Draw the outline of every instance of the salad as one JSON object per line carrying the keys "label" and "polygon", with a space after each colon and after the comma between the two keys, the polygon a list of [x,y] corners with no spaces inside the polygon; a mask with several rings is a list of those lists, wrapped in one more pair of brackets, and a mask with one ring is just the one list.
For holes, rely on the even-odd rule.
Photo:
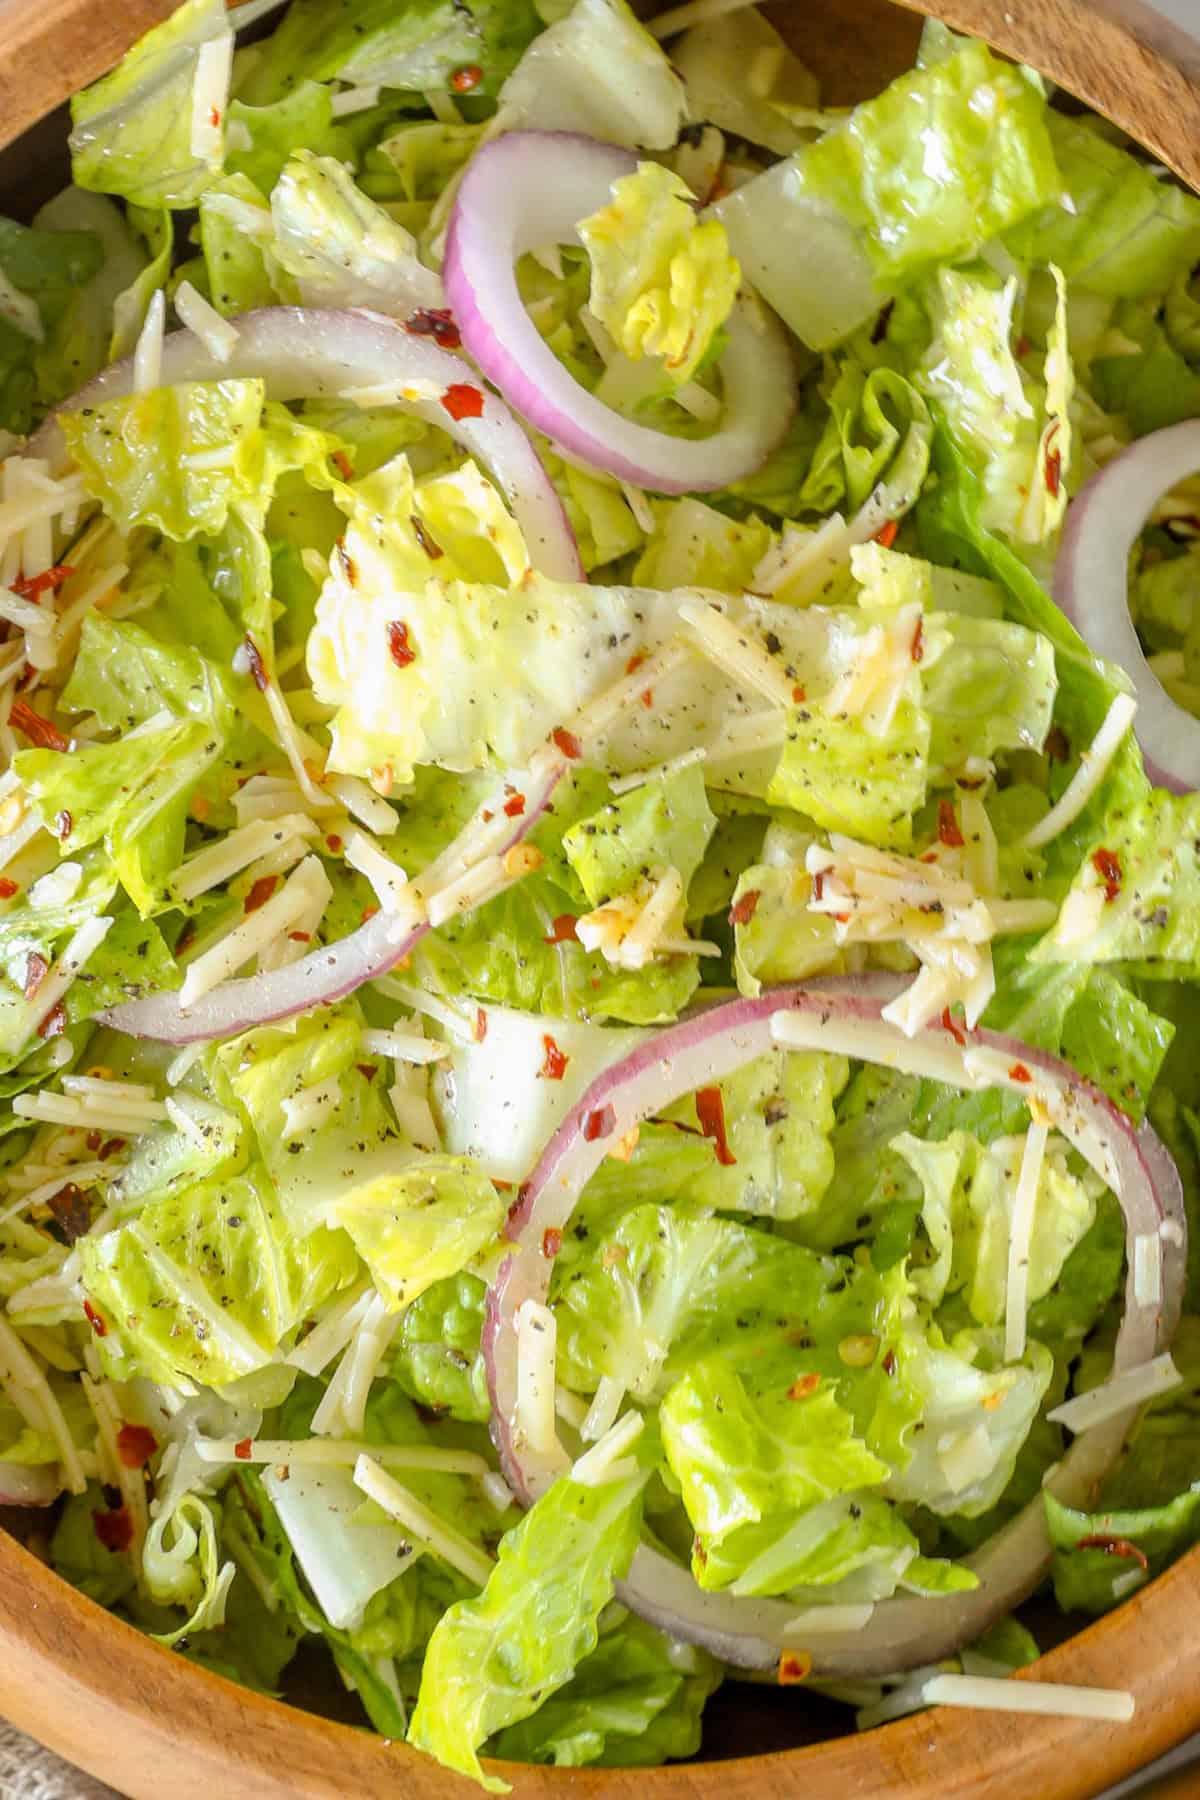
{"label": "salad", "polygon": [[1099,118],[1058,109],[1041,78],[931,24],[913,70],[851,111],[825,109],[812,76],[758,11],[699,0],[643,27],[620,0],[293,0],[289,8],[190,0],[72,103],[71,183],[27,225],[0,220],[0,1295],[0,1499],[30,1511],[30,1540],[68,1582],[197,1663],[270,1693],[314,1639],[373,1727],[500,1791],[481,1761],[649,1764],[697,1752],[707,1697],[745,1676],[834,1695],[867,1726],[936,1701],[1129,1717],[1131,1695],[1007,1681],[1038,1652],[1018,1608],[1044,1590],[1077,1622],[1133,1594],[1200,1534],[1200,1288],[1187,1225],[1200,1192],[1200,1070],[1191,1029],[1200,945],[1200,206]]}

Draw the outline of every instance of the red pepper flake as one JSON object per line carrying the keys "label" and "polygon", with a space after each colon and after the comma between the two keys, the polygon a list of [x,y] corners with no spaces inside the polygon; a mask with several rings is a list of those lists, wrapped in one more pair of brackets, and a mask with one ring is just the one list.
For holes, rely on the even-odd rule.
{"label": "red pepper flake", "polygon": [[1047,435],[1047,446],[1044,465],[1045,483],[1051,498],[1057,498],[1061,485],[1062,455],[1058,448],[1050,448],[1060,428],[1060,422],[1056,419],[1051,425]]}
{"label": "red pepper flake", "polygon": [[354,480],[354,468],[346,452],[339,449],[332,454],[332,460],[343,480],[348,483]]}
{"label": "red pepper flake", "polygon": [[897,1368],[897,1359],[894,1349],[889,1347],[882,1359],[881,1366],[886,1376],[893,1376]]}
{"label": "red pepper flake", "polygon": [[791,696],[794,704],[799,705],[803,704],[806,700],[807,696],[805,686],[798,684],[793,687]]}
{"label": "red pepper flake", "polygon": [[64,1002],[58,1001],[37,1027],[37,1035],[44,1040],[49,1040],[64,1033],[66,1022],[66,1014]]}
{"label": "red pepper flake", "polygon": [[85,1141],[87,1149],[94,1154],[100,1147],[102,1140],[102,1133],[98,1130],[94,1130],[88,1133]]}
{"label": "red pepper flake", "polygon": [[424,522],[417,513],[412,513],[409,519],[419,546],[430,560],[440,560],[446,553],[433,537]]}
{"label": "red pepper flake", "polygon": [[68,1243],[73,1244],[88,1234],[92,1222],[90,1209],[79,1186],[72,1182],[67,1182],[46,1204],[51,1215],[60,1228]]}
{"label": "red pepper flake", "polygon": [[643,707],[648,710],[653,706],[653,689],[648,687],[641,692],[640,700]]}
{"label": "red pepper flake", "polygon": [[570,1058],[562,1051],[551,1034],[543,1034],[544,1060],[537,1077],[560,1082],[563,1078]]}
{"label": "red pepper flake", "polygon": [[1031,1083],[1033,1078],[1031,1072],[1023,1063],[1017,1062],[1010,1066],[1008,1072],[1009,1078],[1019,1083],[1026,1084]]}
{"label": "red pepper flake", "polygon": [[120,1137],[113,1137],[103,1144],[98,1151],[98,1159],[105,1162],[112,1156],[125,1148],[126,1140]]}
{"label": "red pepper flake", "polygon": [[97,1337],[104,1338],[107,1334],[108,1328],[106,1322],[100,1313],[95,1309],[90,1301],[85,1299],[83,1303],[83,1312]]}
{"label": "red pepper flake", "polygon": [[1104,883],[1106,903],[1112,903],[1120,894],[1123,876],[1122,866],[1118,852],[1102,847],[1092,853],[1091,862]]}
{"label": "red pepper flake", "polygon": [[455,92],[461,94],[466,94],[471,92],[483,82],[483,70],[477,65],[467,65],[454,71],[451,77],[451,85]]}
{"label": "red pepper flake", "polygon": [[332,854],[339,854],[343,848],[343,839],[337,833],[326,834],[325,841],[326,846]]}
{"label": "red pepper flake", "polygon": [[812,896],[814,900],[819,901],[823,898],[824,878],[824,871],[819,871],[812,876]]}
{"label": "red pepper flake", "polygon": [[10,899],[18,893],[20,884],[7,877],[0,877],[0,899]]}
{"label": "red pepper flake", "polygon": [[911,649],[911,658],[913,662],[918,664],[922,662],[924,653],[924,630],[923,617],[919,617],[914,632]]}
{"label": "red pepper flake", "polygon": [[15,698],[10,709],[10,723],[38,747],[62,753],[67,752],[69,748],[68,741],[53,723],[40,714],[24,700]]}
{"label": "red pepper flake", "polygon": [[457,422],[467,418],[477,418],[483,415],[484,397],[482,390],[472,384],[462,383],[451,383],[441,397],[441,403],[451,418]]}
{"label": "red pepper flake", "polygon": [[799,1377],[787,1388],[787,1399],[794,1401],[801,1401],[811,1396],[819,1386],[821,1378],[817,1372],[810,1372]]}
{"label": "red pepper flake", "polygon": [[579,760],[582,754],[582,747],[579,738],[562,726],[555,728],[551,734],[552,740],[561,753],[569,760]]}
{"label": "red pepper flake", "polygon": [[1045,754],[1050,761],[1061,763],[1068,761],[1070,756],[1070,744],[1066,735],[1059,726],[1054,726],[1049,733],[1045,741]]}
{"label": "red pepper flake", "polygon": [[24,979],[24,996],[26,1000],[32,1000],[42,984],[49,969],[48,960],[38,952],[32,952],[27,955]]}
{"label": "red pepper flake", "polygon": [[940,799],[938,805],[938,840],[944,846],[950,848],[960,848],[964,846],[965,841],[958,822],[953,804],[949,799]]}
{"label": "red pepper flake", "polygon": [[370,905],[363,908],[360,915],[361,921],[365,923],[375,916],[380,910],[378,905]]}
{"label": "red pepper flake", "polygon": [[503,810],[506,816],[513,818],[523,815],[525,808],[525,795],[514,791],[504,803]]}
{"label": "red pepper flake", "polygon": [[355,1066],[358,1073],[362,1076],[365,1081],[369,1083],[373,1081],[378,1073],[378,1065],[365,1063],[357,1063]]}
{"label": "red pepper flake", "polygon": [[265,875],[254,882],[244,901],[244,913],[249,914],[262,907],[275,891],[279,878],[275,875]]}
{"label": "red pepper flake", "polygon": [[461,335],[449,308],[422,308],[414,312],[405,322],[405,330],[413,335],[432,337],[437,345],[446,350],[455,350],[461,347]]}
{"label": "red pepper flake", "polygon": [[472,1035],[475,1042],[482,1043],[487,1036],[488,1024],[487,1014],[483,1008],[477,1008]]}
{"label": "red pepper flake", "polygon": [[648,660],[648,651],[643,648],[633,653],[629,658],[625,666],[625,674],[631,675]]}
{"label": "red pepper flake", "polygon": [[270,679],[261,654],[252,637],[247,635],[243,642],[243,647],[248,670],[260,692],[265,692],[270,684]]}
{"label": "red pepper flake", "polygon": [[612,1134],[616,1123],[615,1109],[610,1103],[602,1107],[591,1111],[586,1115],[582,1129],[582,1134],[585,1141],[592,1142]]}
{"label": "red pepper flake", "polygon": [[714,1140],[717,1162],[723,1166],[732,1166],[737,1162],[728,1144],[723,1099],[719,1087],[700,1088],[695,1095],[696,1112],[702,1135]]}
{"label": "red pepper flake", "polygon": [[210,110],[209,121],[211,126],[215,129],[220,126],[221,116],[219,109],[214,105]]}
{"label": "red pepper flake", "polygon": [[73,826],[73,820],[71,812],[67,809],[63,809],[55,815],[54,824],[55,832],[60,840],[64,840],[70,836]]}
{"label": "red pepper flake", "polygon": [[562,1243],[562,1231],[558,1228],[550,1227],[543,1232],[541,1250],[543,1257],[548,1260],[553,1260],[559,1253]]}
{"label": "red pepper flake", "polygon": [[811,1655],[805,1651],[785,1651],[780,1656],[777,1675],[779,1685],[783,1686],[800,1684],[806,1680],[812,1672],[813,1662]]}
{"label": "red pepper flake", "polygon": [[143,1468],[157,1448],[157,1441],[154,1435],[147,1427],[137,1424],[123,1423],[118,1431],[116,1440],[119,1457],[123,1464],[130,1469]]}
{"label": "red pepper flake", "polygon": [[760,898],[760,890],[750,889],[740,896],[734,903],[729,912],[729,921],[732,926],[744,926],[749,924],[753,918]]}
{"label": "red pepper flake", "polygon": [[343,539],[339,538],[335,543],[334,552],[337,558],[341,569],[349,585],[356,586],[358,579],[357,566],[347,550]]}
{"label": "red pepper flake", "polygon": [[542,940],[550,945],[571,941],[578,941],[577,926],[577,916],[565,914],[555,918],[552,924],[551,932]]}
{"label": "red pepper flake", "polygon": [[1097,1549],[1121,1558],[1136,1561],[1142,1570],[1148,1572],[1148,1560],[1144,1552],[1129,1539],[1103,1534],[1092,1534],[1079,1539],[1075,1547],[1079,1549]]}
{"label": "red pepper flake", "polygon": [[177,958],[183,955],[194,941],[197,935],[197,927],[195,919],[188,919],[181,930],[175,946],[175,954]]}
{"label": "red pepper flake", "polygon": [[311,933],[299,930],[288,931],[288,937],[290,941],[301,943],[307,943],[311,941]]}
{"label": "red pepper flake", "polygon": [[96,1537],[107,1550],[113,1553],[122,1553],[128,1551],[132,1545],[134,1533],[132,1517],[127,1506],[123,1505],[106,1511],[93,1511],[93,1524]]}
{"label": "red pepper flake", "polygon": [[481,819],[483,823],[490,823],[496,814],[490,809],[484,809],[481,813]]}
{"label": "red pepper flake", "polygon": [[874,541],[886,549],[890,549],[893,545],[898,534],[898,521],[894,519],[886,522],[875,535]]}
{"label": "red pepper flake", "polygon": [[960,1047],[965,1047],[967,1040],[966,1033],[956,1022],[948,1005],[943,1010],[940,1021],[943,1029],[949,1033]]}
{"label": "red pepper flake", "polygon": [[409,666],[416,658],[417,651],[410,640],[407,622],[397,620],[388,623],[386,629],[388,648],[392,660],[400,669]]}
{"label": "red pepper flake", "polygon": [[75,571],[73,566],[61,563],[33,577],[19,576],[9,584],[11,591],[22,598],[38,603],[45,592],[55,592]]}
{"label": "red pepper flake", "polygon": [[235,1443],[234,1450],[234,1456],[239,1460],[248,1461],[252,1459],[253,1451],[253,1440],[249,1436]]}

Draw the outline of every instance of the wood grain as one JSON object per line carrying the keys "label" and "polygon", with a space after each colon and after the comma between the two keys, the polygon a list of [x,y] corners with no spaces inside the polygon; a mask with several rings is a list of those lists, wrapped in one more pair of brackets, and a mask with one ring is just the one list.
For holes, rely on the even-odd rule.
{"label": "wood grain", "polygon": [[[190,1665],[114,1619],[68,1587],[0,1531],[0,1714],[135,1800],[317,1800],[395,1794],[430,1800],[477,1791],[398,1745],[252,1694]],[[1040,1678],[1133,1688],[1136,1716],[1125,1726],[937,1709],[864,1736],[837,1737],[804,1747],[646,1771],[504,1770],[519,1796],[549,1800],[784,1800],[1085,1800],[1200,1728],[1200,1556],[1199,1549],[1117,1611],[1048,1655],[1030,1672]],[[909,64],[919,27],[914,13],[933,13],[1032,65],[1110,117],[1184,177],[1200,187],[1200,52],[1134,0],[901,0],[906,12],[881,0],[785,0],[771,9],[816,71],[832,105],[858,99]],[[10,143],[115,61],[140,32],[171,9],[171,0],[0,0],[0,146]],[[8,167],[33,180],[53,162],[40,136],[18,149]],[[799,1740],[822,1728],[821,1705],[792,1689]],[[769,1741],[754,1695],[746,1693],[744,1737],[754,1746]],[[1170,1793],[1200,1793],[1195,1777],[1184,1775]],[[727,1700],[721,1709],[727,1721],[744,1715]]]}

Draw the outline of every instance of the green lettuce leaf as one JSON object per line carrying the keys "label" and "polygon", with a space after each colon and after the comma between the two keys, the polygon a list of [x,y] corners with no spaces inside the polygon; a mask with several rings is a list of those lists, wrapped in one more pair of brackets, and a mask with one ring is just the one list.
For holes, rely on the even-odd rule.
{"label": "green lettuce leaf", "polygon": [[814,143],[727,196],[717,208],[744,272],[804,342],[818,349],[837,343],[873,317],[890,296],[938,263],[960,258],[1055,200],[1060,187],[1040,83],[995,59],[982,44],[966,40],[950,57],[901,77]]}
{"label": "green lettuce leaf", "polygon": [[26,434],[52,404],[73,392],[106,361],[108,320],[94,314],[88,292],[103,270],[106,245],[94,229],[34,229],[8,219],[0,219],[0,429]]}
{"label": "green lettuce leaf", "polygon": [[467,67],[480,75],[470,90],[473,95],[493,97],[541,23],[529,0],[473,0],[470,6],[457,6],[450,0],[422,0],[398,13],[389,0],[352,0],[332,15],[323,0],[298,0],[264,46],[240,90],[239,98],[258,107],[279,101],[303,83],[337,79],[349,85],[380,86],[421,94],[430,91],[453,92],[453,74]]}
{"label": "green lettuce leaf", "polygon": [[579,0],[532,43],[500,92],[501,109],[514,126],[525,129],[573,131],[638,150],[668,149],[675,144],[686,116],[686,90],[661,47],[622,0]]}
{"label": "green lettuce leaf", "polygon": [[1132,1587],[1142,1586],[1200,1538],[1200,1484],[1194,1484],[1161,1506],[1084,1512],[1065,1507],[1048,1492],[1044,1494],[1047,1522],[1055,1552],[1052,1570],[1056,1601],[1066,1612],[1102,1613],[1119,1602]]}
{"label": "green lettuce leaf", "polygon": [[559,1478],[501,1543],[497,1565],[480,1596],[453,1605],[438,1624],[426,1651],[418,1700],[408,1731],[408,1741],[452,1769],[474,1777],[490,1792],[509,1791],[501,1779],[483,1774],[477,1750],[495,1733],[532,1715],[544,1700],[564,1688],[598,1643],[598,1617],[612,1596],[614,1581],[625,1573],[639,1538],[644,1474],[585,1487],[567,1477]]}
{"label": "green lettuce leaf", "polygon": [[632,359],[652,358],[673,386],[689,381],[706,357],[736,298],[741,272],[729,252],[725,229],[715,218],[699,223],[692,194],[683,180],[658,163],[641,162],[636,173],[613,182],[611,201],[579,224],[578,230],[591,262],[590,308],[619,348]]}
{"label": "green lettuce leaf", "polygon": [[487,1745],[487,1754],[506,1760],[566,1767],[593,1766],[649,1766],[693,1755],[700,1748],[701,1708],[721,1679],[721,1668],[702,1650],[673,1640],[646,1622],[630,1615],[602,1635],[595,1650],[581,1662],[571,1680],[526,1720],[502,1730]]}
{"label": "green lettuce leaf", "polygon": [[397,1308],[415,1300],[434,1283],[458,1274],[498,1235],[507,1205],[495,1187],[467,1158],[424,1157],[411,1167],[355,1186],[338,1201],[332,1216],[344,1228],[366,1263],[378,1290]]}
{"label": "green lettuce leaf", "polygon": [[[194,204],[221,167],[224,150],[224,114],[233,41],[222,0],[187,0],[170,18],[141,37],[113,71],[72,98],[72,178],[80,187],[118,195],[140,206],[186,208]],[[193,139],[200,72],[214,65],[225,73],[209,100],[206,86],[202,98],[219,116],[198,153]]]}
{"label": "green lettuce leaf", "polygon": [[295,282],[302,302],[314,306],[365,306],[393,317],[405,317],[421,306],[436,306],[442,298],[439,279],[420,262],[414,237],[360,189],[341,161],[331,155],[318,156],[309,149],[296,149],[286,162],[271,192],[270,204],[274,235],[270,260]]}
{"label": "green lettuce leaf", "polygon": [[420,1406],[469,1423],[486,1423],[490,1413],[486,1372],[480,1348],[486,1287],[481,1278],[465,1272],[431,1284],[420,1297],[404,1308],[390,1364],[391,1376]]}
{"label": "green lettuce leaf", "polygon": [[601,811],[576,822],[563,836],[563,851],[593,907],[634,888],[650,866],[665,865],[678,870],[686,889],[701,862],[717,821],[708,804],[701,769],[694,767],[663,775],[611,800]]}
{"label": "green lettuce leaf", "polygon": [[348,1237],[322,1228],[299,1240],[289,1229],[263,1171],[252,1169],[232,1179],[217,1177],[151,1202],[134,1218],[101,1237],[80,1240],[82,1285],[122,1349],[147,1377],[173,1387],[192,1381],[219,1387],[267,1365],[313,1309],[352,1279],[359,1265]]}

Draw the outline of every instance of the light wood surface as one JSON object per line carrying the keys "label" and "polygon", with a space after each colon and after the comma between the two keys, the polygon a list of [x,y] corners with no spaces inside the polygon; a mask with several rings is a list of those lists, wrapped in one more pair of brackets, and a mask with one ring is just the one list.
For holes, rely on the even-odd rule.
{"label": "light wood surface", "polygon": [[[316,1800],[394,1795],[433,1800],[477,1791],[398,1745],[257,1696],[199,1670],[120,1623],[69,1588],[0,1531],[0,1714],[135,1800]],[[1200,1549],[1125,1605],[1042,1660],[1032,1673],[1042,1678],[1132,1688],[1138,1697],[1135,1719],[1125,1726],[937,1709],[861,1737],[847,1736],[796,1749],[648,1771],[554,1771],[506,1768],[518,1796],[569,1800],[784,1800],[1087,1800],[1200,1727]],[[1133,0],[907,0],[908,14],[881,0],[796,0],[770,8],[820,77],[829,102],[844,103],[870,91],[911,62],[919,13],[934,13],[1029,63],[1115,120],[1179,173],[1200,187],[1200,56],[1184,37]],[[170,0],[0,0],[0,146],[11,143],[82,84],[103,72],[141,31],[170,10]],[[746,1729],[737,1731],[738,1709],[725,1705],[726,1734],[747,1751],[762,1742],[752,1690],[745,1690]],[[51,175],[42,138],[15,165],[41,186]],[[796,1689],[788,1697],[802,1720],[814,1703]],[[1173,1793],[1200,1794],[1200,1783],[1187,1774]]]}

